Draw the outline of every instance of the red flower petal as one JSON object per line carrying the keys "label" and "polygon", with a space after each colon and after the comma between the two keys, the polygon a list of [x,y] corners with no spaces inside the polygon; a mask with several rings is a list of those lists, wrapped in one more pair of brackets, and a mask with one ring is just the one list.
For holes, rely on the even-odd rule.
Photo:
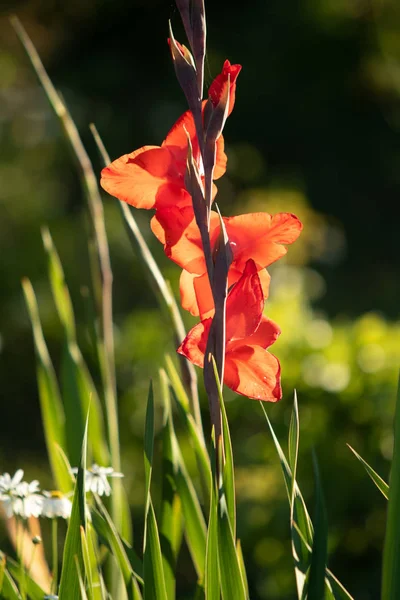
{"label": "red flower petal", "polygon": [[208,336],[211,325],[212,319],[206,319],[190,330],[185,339],[179,347],[177,352],[183,355],[194,364],[202,368],[204,364],[204,356],[206,348]]}
{"label": "red flower petal", "polygon": [[224,221],[233,252],[236,269],[242,270],[247,260],[251,257],[260,268],[266,267],[287,253],[287,249],[281,244],[290,244],[296,240],[302,230],[302,224],[296,216],[288,213],[279,213],[273,216],[267,213],[251,213],[232,217],[225,217]]}
{"label": "red flower petal", "polygon": [[234,351],[241,346],[246,345],[251,346],[256,345],[261,347],[264,349],[268,349],[277,339],[280,335],[281,331],[278,325],[264,315],[262,315],[261,321],[257,329],[248,337],[235,341],[231,341],[227,343],[227,352]]}
{"label": "red flower petal", "polygon": [[282,395],[280,380],[280,365],[278,359],[273,355],[259,346],[241,346],[231,352],[227,352],[225,362],[225,366],[224,383],[230,388],[236,392],[247,397],[265,401],[275,402],[281,399]]}
{"label": "red flower petal", "polygon": [[226,305],[226,334],[227,346],[230,341],[246,338],[255,332],[260,323],[264,306],[264,297],[260,281],[254,261],[249,260],[246,265],[245,269],[242,276],[229,293]]}
{"label": "red flower petal", "polygon": [[240,64],[232,65],[227,59],[224,63],[222,71],[213,81],[208,92],[209,97],[213,106],[217,105],[222,95],[224,87],[228,80],[228,75],[230,76],[229,104],[228,115],[232,112],[235,101],[236,80],[242,68]]}

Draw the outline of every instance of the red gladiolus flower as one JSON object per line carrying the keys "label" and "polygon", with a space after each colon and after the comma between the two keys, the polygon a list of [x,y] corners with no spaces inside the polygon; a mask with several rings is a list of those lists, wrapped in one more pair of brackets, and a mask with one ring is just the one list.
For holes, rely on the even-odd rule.
{"label": "red gladiolus flower", "polygon": [[242,68],[242,66],[238,64],[232,65],[227,59],[224,63],[222,71],[213,81],[209,89],[208,95],[213,106],[217,105],[223,93],[224,87],[228,80],[228,75],[230,80],[228,116],[230,115],[233,109],[235,101],[236,84],[236,80]]}
{"label": "red gladiolus flower", "polygon": [[[200,314],[201,319],[213,315],[213,303],[199,230],[189,207],[178,209],[167,209],[158,211],[151,223],[152,231],[164,245],[166,255],[177,263],[184,270],[181,276],[180,287],[182,307],[196,316]],[[228,285],[230,286],[240,278],[248,259],[253,258],[260,278],[264,296],[268,298],[269,276],[265,268],[286,254],[287,250],[283,244],[291,244],[296,240],[303,226],[297,217],[289,213],[279,213],[273,216],[267,213],[250,213],[233,217],[223,217],[233,256],[233,260],[228,274]],[[211,247],[214,248],[220,232],[218,213],[211,212],[210,233]]]}
{"label": "red gladiolus flower", "polygon": [[[239,394],[260,400],[274,402],[280,399],[282,395],[280,380],[280,365],[278,359],[267,351],[280,334],[280,329],[275,323],[263,315],[264,299],[256,264],[253,260],[248,260],[243,273],[239,280],[229,292],[226,305],[226,345],[224,383],[230,388]],[[212,320],[210,317],[202,321],[190,331],[178,349],[179,353],[183,355],[194,364],[200,367],[204,367],[204,356]]]}
{"label": "red gladiolus flower", "polygon": [[[188,110],[178,120],[169,132],[161,147],[155,146],[145,146],[129,154],[122,156],[102,170],[100,183],[105,191],[135,207],[147,209],[176,206],[191,206],[191,197],[185,188],[185,175],[188,149],[187,132],[191,139],[194,157],[198,159],[199,155],[199,148],[192,113]],[[217,141],[216,162],[213,176],[216,180],[225,173],[227,159],[224,149],[224,141],[221,135]]]}

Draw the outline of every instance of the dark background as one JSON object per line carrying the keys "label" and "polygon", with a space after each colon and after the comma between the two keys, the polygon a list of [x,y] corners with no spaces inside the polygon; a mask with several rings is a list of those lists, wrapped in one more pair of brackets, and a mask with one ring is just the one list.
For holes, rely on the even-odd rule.
{"label": "dark background", "polygon": [[[219,204],[224,215],[257,210],[296,212],[306,225],[301,239],[289,251],[288,259],[274,269],[269,314],[280,323],[283,333],[276,352],[282,362],[285,398],[278,407],[267,407],[282,443],[287,433],[293,387],[298,388],[302,429],[299,481],[313,511],[312,446],[317,447],[330,522],[330,566],[357,599],[378,599],[386,504],[345,446],[349,441],[387,480],[391,453],[391,425],[400,352],[398,223],[400,215],[400,4],[388,1],[297,0],[256,0],[250,3],[211,0],[206,4],[208,25],[207,85],[219,71],[225,58],[244,66],[238,81],[236,106],[225,129],[229,171],[219,185]],[[2,3],[0,14],[0,379],[1,383],[0,466],[6,472],[20,467],[50,485],[36,388],[33,345],[20,285],[22,276],[30,277],[38,296],[46,336],[56,367],[60,357],[61,333],[48,285],[39,226],[48,224],[63,262],[78,320],[84,332],[85,312],[80,290],[88,280],[85,205],[74,160],[7,18],[14,12],[20,17],[79,127],[97,172],[101,169],[87,124],[95,122],[113,159],[146,144],[160,144],[172,124],[187,107],[174,75],[166,42],[169,18],[178,41],[185,41],[174,3],[154,0],[111,1],[86,0],[63,3],[50,0]],[[114,276],[116,350],[124,465],[134,518],[140,528],[143,501],[141,451],[144,407],[149,377],[155,375],[165,349],[171,350],[169,337],[141,268],[130,250],[113,198],[104,197]],[[239,529],[249,574],[252,598],[294,598],[294,578],[291,566],[287,503],[275,452],[257,403],[227,394],[237,470]],[[148,214],[137,216],[167,277],[177,289],[179,270],[167,261],[147,230]],[[192,576],[181,575],[180,597],[191,597]],[[82,333],[82,347],[90,366],[94,364]]]}

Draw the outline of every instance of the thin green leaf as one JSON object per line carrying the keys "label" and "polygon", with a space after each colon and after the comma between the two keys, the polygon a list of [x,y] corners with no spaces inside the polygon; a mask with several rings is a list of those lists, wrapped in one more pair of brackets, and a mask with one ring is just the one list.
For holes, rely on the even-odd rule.
{"label": "thin green leaf", "polygon": [[398,600],[400,597],[400,564],[399,560],[400,552],[400,515],[399,511],[400,501],[400,378],[399,380],[397,394],[397,398],[394,422],[394,446],[389,485],[389,493],[386,528],[383,558],[382,577],[382,599],[387,600]]}
{"label": "thin green leaf", "polygon": [[[150,383],[146,414],[144,438],[144,457],[145,479],[145,521],[147,518],[147,513],[150,502],[150,491],[154,442],[154,405],[153,386],[151,381]],[[144,534],[144,541],[146,536]]]}
{"label": "thin green leaf", "polygon": [[[220,586],[218,562],[218,520],[217,511],[218,497],[215,484],[214,474],[211,474],[210,489],[211,487],[211,498],[208,524],[206,550],[205,575],[205,596],[207,600],[220,600]],[[214,457],[215,455],[215,448],[214,450]]]}
{"label": "thin green leaf", "polygon": [[[45,596],[45,592],[25,571],[22,575],[20,564],[11,558],[7,556],[7,568],[9,572],[18,583],[23,575],[26,591],[30,600],[43,600],[44,594]],[[1,597],[1,584],[0,587],[0,599]]]}
{"label": "thin green leaf", "polygon": [[78,574],[75,561],[77,557],[81,573],[84,566],[81,539],[81,526],[86,532],[86,509],[85,486],[87,439],[88,421],[87,419],[83,440],[80,464],[77,473],[71,513],[65,541],[59,590],[59,600],[71,600],[71,598],[78,598],[80,587]]}
{"label": "thin green leaf", "polygon": [[324,598],[325,582],[325,576],[327,560],[327,545],[328,533],[326,513],[319,473],[318,465],[315,454],[313,452],[313,461],[316,493],[315,526],[311,561],[308,578],[306,583],[307,589],[307,600],[320,600]]}
{"label": "thin green leaf", "polygon": [[2,590],[3,584],[5,571],[6,565],[6,559],[5,555],[1,553],[0,556],[0,595]]}
{"label": "thin green leaf", "polygon": [[0,595],[1,600],[21,600],[21,596],[18,591],[16,585],[7,569],[4,572],[3,583],[1,591],[1,597]]}
{"label": "thin green leaf", "polygon": [[247,600],[246,591],[237,554],[233,535],[224,495],[220,496],[218,514],[217,518],[218,522],[218,558],[222,596],[223,600]]}
{"label": "thin green leaf", "polygon": [[234,539],[236,541],[236,509],[235,488],[234,473],[233,454],[231,441],[228,421],[222,391],[221,383],[219,379],[216,363],[214,357],[212,356],[213,369],[218,393],[222,419],[223,440],[224,448],[223,481],[223,485],[226,501],[228,514]]}
{"label": "thin green leaf", "polygon": [[105,439],[104,425],[100,400],[88,369],[77,344],[74,312],[68,288],[66,283],[62,264],[48,229],[42,228],[42,237],[48,260],[48,270],[53,296],[57,310],[64,332],[65,339],[62,363],[62,370],[63,396],[66,415],[67,445],[68,444],[70,460],[75,464],[78,460],[86,416],[90,407],[91,416],[89,425],[88,452],[98,464],[109,464],[110,457]]}
{"label": "thin green leaf", "polygon": [[128,556],[128,547],[125,547],[106,509],[102,503],[99,497],[96,496],[96,509],[92,509],[92,521],[95,531],[110,549],[118,564],[123,577],[129,598],[136,600],[142,598],[137,583],[138,580],[143,585],[143,566],[132,549],[129,549],[132,553]]}
{"label": "thin green leaf", "polygon": [[[84,572],[85,581],[87,582],[87,595],[89,600],[93,600],[93,588],[92,567],[89,550],[89,548],[84,528],[81,525],[80,529],[81,539],[82,552],[83,556]],[[79,568],[79,562],[78,565]]]}
{"label": "thin green leaf", "polygon": [[164,408],[164,415],[162,436],[163,444],[163,450],[162,471],[163,475],[162,484],[162,498],[160,532],[160,542],[161,546],[165,581],[167,596],[169,600],[174,600],[175,596],[175,577],[177,557],[181,544],[183,532],[183,524],[181,503],[180,499],[175,490],[173,468],[173,456],[171,438],[170,401],[167,375],[164,370],[160,370],[160,385]]}
{"label": "thin green leaf", "polygon": [[389,496],[389,486],[363,458],[348,444],[347,445],[348,447],[364,467],[367,473],[376,486],[387,500]]}
{"label": "thin green leaf", "polygon": [[[121,470],[115,373],[112,304],[112,274],[102,201],[97,180],[89,157],[82,142],[77,128],[65,104],[53,85],[33,44],[19,20],[13,16],[11,22],[28,56],[50,104],[62,127],[67,140],[79,166],[82,185],[86,195],[90,216],[91,228],[88,243],[94,294],[101,288],[101,293],[96,296],[97,304],[101,314],[101,332],[98,338],[97,348],[104,392],[107,417],[108,435],[112,466],[116,472]],[[115,478],[112,483],[113,493],[111,498],[112,514],[117,528],[123,525],[125,535],[130,536],[129,508],[120,483]]]}
{"label": "thin green leaf", "polygon": [[80,600],[88,600],[87,593],[86,595],[85,585],[83,581],[82,574],[78,557],[76,554],[75,556],[74,556],[78,579],[80,592]]}
{"label": "thin green leaf", "polygon": [[33,288],[29,280],[24,279],[22,283],[25,299],[31,322],[34,340],[36,359],[37,376],[41,413],[48,455],[54,479],[58,488],[64,493],[70,491],[72,487],[71,477],[64,464],[55,445],[65,449],[65,417],[57,380],[44,337],[41,325],[37,303]]}
{"label": "thin green leaf", "polygon": [[152,502],[150,497],[146,520],[147,523],[144,553],[144,600],[168,600],[165,583],[160,543],[157,524]]}
{"label": "thin green leaf", "polygon": [[198,427],[190,411],[189,402],[181,380],[170,356],[166,354],[165,358],[166,368],[172,388],[172,395],[176,403],[179,416],[185,428],[188,432],[191,443],[194,450],[199,468],[205,504],[208,504],[210,493],[208,488],[211,472],[210,461],[202,432]]}
{"label": "thin green leaf", "polygon": [[246,598],[249,598],[249,589],[246,570],[244,562],[244,558],[241,545],[240,540],[237,540],[236,545],[236,552],[238,557],[239,565],[241,571],[242,579],[244,584],[246,596]]}

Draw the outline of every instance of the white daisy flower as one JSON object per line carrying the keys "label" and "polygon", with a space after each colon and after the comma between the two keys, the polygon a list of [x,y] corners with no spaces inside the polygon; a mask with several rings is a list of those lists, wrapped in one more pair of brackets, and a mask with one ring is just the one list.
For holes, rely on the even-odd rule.
{"label": "white daisy flower", "polygon": [[43,491],[43,504],[42,509],[41,516],[53,519],[54,518],[62,518],[66,519],[70,517],[72,506],[71,501],[63,494],[59,491]]}
{"label": "white daisy flower", "polygon": [[[122,473],[117,472],[116,473],[112,467],[101,467],[95,463],[94,463],[91,468],[86,470],[85,475],[85,487],[87,492],[97,493],[100,496],[105,495],[110,497],[112,490],[107,478],[109,477],[120,478],[124,476]],[[78,468],[71,469],[73,474],[77,474]]]}
{"label": "white daisy flower", "polygon": [[12,478],[9,473],[5,473],[0,476],[0,498],[2,501],[4,496],[9,496],[12,492],[16,490],[17,487],[20,483],[23,477],[24,473],[23,469],[18,469]]}
{"label": "white daisy flower", "polygon": [[8,519],[15,515],[25,519],[31,516],[38,517],[41,513],[43,499],[39,492],[39,482],[35,480],[29,483],[21,481],[24,473],[20,468],[11,478],[7,472],[0,476],[0,501]]}

